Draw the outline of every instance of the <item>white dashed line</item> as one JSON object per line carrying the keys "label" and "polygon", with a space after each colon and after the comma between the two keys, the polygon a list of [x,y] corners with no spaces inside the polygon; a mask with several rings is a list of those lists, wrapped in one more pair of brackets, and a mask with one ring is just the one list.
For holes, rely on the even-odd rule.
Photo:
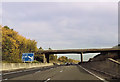
{"label": "white dashed line", "polygon": [[46,80],[49,81],[51,79],[49,78]]}
{"label": "white dashed line", "polygon": [[46,82],[50,80],[50,78],[49,78],[45,81],[43,82]]}
{"label": "white dashed line", "polygon": [[9,80],[7,78],[3,80]]}
{"label": "white dashed line", "polygon": [[62,72],[63,72],[63,70],[59,71]]}
{"label": "white dashed line", "polygon": [[98,76],[84,68],[85,67],[80,66],[80,67],[92,75],[96,77],[104,82],[109,82],[104,79]]}

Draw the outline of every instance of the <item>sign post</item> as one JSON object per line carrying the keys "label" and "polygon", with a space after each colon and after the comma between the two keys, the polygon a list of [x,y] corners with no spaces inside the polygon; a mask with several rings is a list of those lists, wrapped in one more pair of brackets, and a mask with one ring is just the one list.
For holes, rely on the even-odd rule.
{"label": "sign post", "polygon": [[23,62],[30,61],[30,62],[34,61],[34,53],[23,53],[22,56],[22,60]]}

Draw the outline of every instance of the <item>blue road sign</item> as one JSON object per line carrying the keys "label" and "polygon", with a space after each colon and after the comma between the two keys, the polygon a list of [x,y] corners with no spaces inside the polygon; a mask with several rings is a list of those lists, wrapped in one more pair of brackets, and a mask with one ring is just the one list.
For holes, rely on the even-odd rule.
{"label": "blue road sign", "polygon": [[22,56],[22,61],[25,61],[23,62],[28,61],[34,61],[34,53],[23,53]]}

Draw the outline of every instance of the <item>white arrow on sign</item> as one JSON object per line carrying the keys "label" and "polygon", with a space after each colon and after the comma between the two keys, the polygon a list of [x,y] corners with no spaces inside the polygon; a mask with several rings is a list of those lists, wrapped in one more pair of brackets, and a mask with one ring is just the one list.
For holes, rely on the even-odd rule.
{"label": "white arrow on sign", "polygon": [[28,56],[28,59],[29,57],[32,61],[33,59],[33,55],[32,57]]}

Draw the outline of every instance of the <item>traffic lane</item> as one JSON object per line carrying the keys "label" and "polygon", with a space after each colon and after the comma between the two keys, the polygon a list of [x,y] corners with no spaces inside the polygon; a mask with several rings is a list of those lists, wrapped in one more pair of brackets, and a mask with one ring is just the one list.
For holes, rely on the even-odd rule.
{"label": "traffic lane", "polygon": [[45,66],[47,67],[34,68],[29,69],[19,70],[7,72],[2,72],[2,78],[3,80],[6,79],[16,78],[17,77],[30,74],[34,73],[40,70],[41,71],[48,70],[49,69],[59,67],[57,66]]}
{"label": "traffic lane", "polygon": [[78,67],[78,65],[75,66],[66,66],[66,68],[65,69],[60,71],[60,73],[52,78],[50,79],[53,80],[100,80],[94,76],[90,74],[84,70],[82,68]]}
{"label": "traffic lane", "polygon": [[90,74],[81,68],[77,66],[79,65],[72,65],[70,66],[63,66],[55,68],[53,68],[43,71],[38,71],[32,74],[22,76],[10,79],[11,80],[47,80],[45,81],[52,80],[100,80],[94,76]]}
{"label": "traffic lane", "polygon": [[51,68],[47,70],[42,71],[40,70],[39,70],[31,74],[21,76],[9,79],[10,80],[47,80],[49,78],[53,77],[58,74],[61,69],[62,69],[63,71],[65,66],[60,66],[55,68]]}

